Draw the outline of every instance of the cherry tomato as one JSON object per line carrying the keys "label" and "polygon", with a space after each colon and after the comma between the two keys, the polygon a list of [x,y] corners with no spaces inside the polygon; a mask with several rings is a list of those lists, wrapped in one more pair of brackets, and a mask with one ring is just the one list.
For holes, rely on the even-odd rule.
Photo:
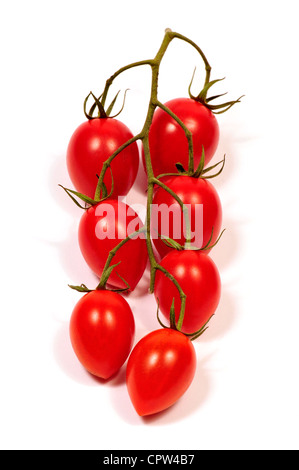
{"label": "cherry tomato", "polygon": [[[197,248],[201,248],[206,246],[211,238],[210,246],[215,243],[220,233],[222,222],[222,211],[221,202],[217,193],[213,185],[207,180],[185,176],[168,177],[164,182],[182,201],[189,208],[189,220],[193,236],[191,242]],[[173,239],[184,246],[186,239],[184,233],[185,219],[179,204],[171,195],[160,187],[156,190],[153,200],[152,217],[152,234],[154,245],[162,258],[173,249],[167,246],[158,236],[158,234]]]}
{"label": "cherry tomato", "polygon": [[[219,304],[221,293],[221,282],[219,272],[213,260],[206,254],[202,252],[189,250],[183,251],[179,251],[173,250],[163,258],[160,264],[164,268],[176,279],[187,297],[182,332],[187,333],[192,333],[200,330],[215,312]],[[164,273],[158,270],[156,276],[154,293],[159,305],[160,309],[163,314],[168,320],[173,300],[175,298],[175,308],[176,320],[178,320],[180,311],[181,303],[179,292],[177,288],[172,281],[168,279]]]}
{"label": "cherry tomato", "polygon": [[127,359],[133,345],[135,330],[135,324],[133,315],[130,307],[126,300],[120,295],[114,292],[103,290],[93,291],[83,296],[76,305],[74,309],[71,317],[69,330],[72,346],[77,357],[81,364],[92,374],[104,379],[108,379],[118,371]]}
{"label": "cherry tomato", "polygon": [[194,347],[190,340],[184,335],[176,330],[168,329],[161,329],[152,332],[141,339],[134,348],[129,358],[127,365],[126,379],[129,395],[134,406],[138,414],[142,416],[150,415],[164,410],[172,405],[184,394],[191,384],[195,374],[196,366],[196,355]]}
{"label": "cherry tomato", "polygon": [[[74,132],[70,140],[67,151],[67,166],[70,177],[77,191],[90,197],[94,198],[99,175],[101,171],[103,163],[123,144],[133,137],[131,131],[121,122],[112,118],[100,118],[87,121],[81,124]],[[139,165],[139,153],[136,141],[120,153],[111,163],[111,167],[114,183],[113,197],[115,198],[120,195],[126,195],[132,186],[136,178]],[[111,173],[108,168],[104,180],[109,194],[111,190]]]}
{"label": "cherry tomato", "polygon": [[[181,163],[186,170],[188,169],[189,154],[188,147],[188,142],[183,129],[170,115],[159,107],[155,112],[149,134],[149,140],[152,163],[155,176],[166,173],[177,172],[176,163]],[[194,164],[196,169],[200,161],[202,154],[202,147],[204,147],[205,153],[205,163],[208,163],[212,158],[217,148],[219,140],[219,128],[218,123],[213,113],[204,105],[194,100],[187,98],[176,98],[164,104],[187,126],[192,133],[193,137]]]}
{"label": "cherry tomato", "polygon": [[[110,251],[114,248],[124,239],[138,230],[142,229],[142,223],[136,212],[124,202],[113,200],[106,200],[86,210],[80,220],[78,234],[80,248],[83,256],[86,262],[93,272],[100,277],[102,273]],[[134,290],[145,270],[148,258],[145,238],[144,234],[139,234],[124,244],[117,252],[111,264],[111,266],[120,262],[118,266],[114,268],[108,282],[109,285],[118,288],[127,288],[124,282],[118,275],[118,274],[129,284],[130,290]]]}

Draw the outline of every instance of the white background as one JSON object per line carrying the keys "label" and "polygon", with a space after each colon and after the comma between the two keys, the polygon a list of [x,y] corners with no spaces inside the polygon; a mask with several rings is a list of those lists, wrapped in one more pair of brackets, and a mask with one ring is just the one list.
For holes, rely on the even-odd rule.
{"label": "white background", "polygon": [[[206,2],[188,0],[136,1],[17,1],[1,2],[0,14],[1,71],[0,130],[1,185],[2,205],[1,244],[0,391],[0,445],[2,449],[204,449],[298,449],[299,388],[298,353],[299,310],[298,305],[298,63],[297,2],[289,0],[240,2],[231,0]],[[82,109],[83,100],[90,90],[100,95],[106,79],[120,67],[134,61],[155,57],[167,27],[191,38],[203,49],[212,66],[212,78],[227,78],[215,86],[215,91],[228,93],[229,100],[245,94],[241,103],[218,118],[222,136],[213,163],[227,154],[227,167],[215,183],[223,203],[225,236],[211,254],[221,273],[223,288],[221,304],[206,334],[195,344],[198,357],[198,369],[192,386],[181,400],[169,410],[146,420],[137,416],[128,397],[124,380],[125,368],[111,382],[102,383],[85,372],[74,356],[68,338],[68,322],[73,308],[80,295],[67,287],[68,283],[95,286],[95,279],[82,260],[77,243],[77,227],[81,212],[58,187],[58,183],[70,186],[65,164],[66,147],[73,130],[85,119]],[[204,75],[201,63],[195,51],[186,44],[173,41],[161,68],[160,101],[185,95],[193,70],[197,66],[195,87],[199,89]],[[136,69],[123,75],[112,87],[111,93],[130,88],[121,118],[136,134],[142,127],[148,102],[150,79],[149,70]],[[143,282],[129,300],[136,319],[136,341],[157,326],[155,302]],[[141,172],[136,188],[127,198],[130,203],[142,202],[144,177]]]}

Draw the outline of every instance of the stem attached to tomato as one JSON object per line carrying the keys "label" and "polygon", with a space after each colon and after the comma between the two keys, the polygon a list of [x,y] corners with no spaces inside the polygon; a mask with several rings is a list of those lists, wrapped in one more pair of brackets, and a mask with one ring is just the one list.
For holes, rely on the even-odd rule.
{"label": "stem attached to tomato", "polygon": [[172,117],[182,128],[184,130],[188,143],[189,155],[189,159],[188,174],[191,175],[194,171],[194,160],[193,143],[192,134],[182,121],[167,107],[165,105],[158,101],[157,106],[159,107]]}
{"label": "stem attached to tomato", "polygon": [[[139,230],[130,235],[124,239],[115,247],[110,251],[104,267],[100,281],[97,287],[97,290],[105,289],[111,273],[114,268],[118,266],[119,263],[115,265],[111,266],[110,266],[113,259],[116,254],[120,248],[128,242],[128,241],[145,232],[145,228],[143,228]],[[130,289],[130,286],[128,284],[125,279],[121,278],[123,282],[128,286],[124,289],[120,289],[120,290],[125,291]],[[118,276],[120,277],[119,273]]]}
{"label": "stem attached to tomato", "polygon": [[141,138],[141,137],[140,133],[126,142],[115,151],[103,164],[103,166],[100,174],[99,177],[95,194],[94,199],[94,200],[98,202],[102,200],[102,194],[103,182],[106,172],[110,166],[111,163],[118,154],[126,148],[133,143],[137,141]]}
{"label": "stem attached to tomato", "polygon": [[186,225],[186,236],[185,249],[189,249],[191,244],[191,226],[188,209],[186,205],[184,205],[181,199],[177,196],[175,192],[162,182],[156,178],[153,178],[153,183],[160,187],[166,191],[177,201],[180,206],[183,213],[184,218]]}

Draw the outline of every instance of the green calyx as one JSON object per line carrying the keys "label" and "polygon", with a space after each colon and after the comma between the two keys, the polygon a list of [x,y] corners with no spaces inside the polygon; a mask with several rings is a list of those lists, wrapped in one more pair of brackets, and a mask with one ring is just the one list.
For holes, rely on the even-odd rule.
{"label": "green calyx", "polygon": [[[123,102],[122,106],[119,112],[111,116],[112,111],[119,95],[120,89],[106,110],[105,109],[105,104],[103,98],[103,93],[98,99],[91,91],[87,96],[84,101],[84,105],[83,105],[85,117],[89,120],[98,119],[115,118],[122,112],[124,108],[127,90],[125,90]],[[93,97],[94,102],[88,112],[87,108],[87,104],[90,97]],[[96,109],[97,111],[96,115],[95,115]]]}
{"label": "green calyx", "polygon": [[170,326],[165,325],[161,320],[159,314],[159,302],[158,300],[157,315],[157,319],[161,327],[165,329],[172,329],[181,333],[188,337],[191,341],[193,341],[201,336],[208,328],[208,324],[214,315],[212,315],[204,325],[198,330],[192,333],[186,333],[182,331],[182,327],[181,323],[179,326],[180,320],[176,321],[175,310],[175,300],[173,297],[173,299],[170,311],[169,320]]}
{"label": "green calyx", "polygon": [[[187,176],[196,178],[207,179],[211,179],[216,177],[220,175],[224,168],[226,160],[226,155],[224,155],[223,160],[205,169],[205,154],[204,147],[202,147],[202,153],[200,161],[195,171],[194,169],[193,160],[191,166],[189,164],[190,170],[185,170],[184,166],[179,162],[175,165],[179,173],[166,173],[159,175],[156,179],[158,180],[165,177],[172,176]],[[220,169],[215,173],[210,175],[210,172],[220,166]],[[191,156],[192,160],[194,159],[193,154]]]}
{"label": "green calyx", "polygon": [[112,272],[121,262],[118,263],[110,266],[110,265],[104,268],[100,281],[98,285],[95,289],[89,289],[85,284],[81,284],[80,286],[69,285],[70,288],[77,291],[78,292],[83,293],[87,293],[98,290],[108,290],[112,292],[121,293],[126,292],[130,290],[130,286],[124,278],[116,271],[117,276],[121,279],[126,286],[125,288],[113,289],[107,289],[107,284],[110,276]]}
{"label": "green calyx", "polygon": [[[95,196],[93,199],[84,194],[74,190],[65,187],[60,184],[59,185],[79,208],[86,210],[90,207],[96,205],[101,202],[112,197],[114,190],[114,180],[112,171],[110,165],[109,167],[110,171],[112,180],[110,193],[109,194],[106,186],[103,181],[99,189],[97,188]],[[85,203],[85,206],[79,203],[78,199]],[[98,175],[95,176],[99,178]]]}
{"label": "green calyx", "polygon": [[[65,187],[60,184],[57,186],[60,186],[72,200],[79,208],[86,210],[90,207],[99,203],[101,201],[97,201],[81,193],[71,189]],[[79,203],[78,199],[84,202],[85,203],[84,207],[83,205]]]}
{"label": "green calyx", "polygon": [[240,96],[237,100],[233,100],[218,104],[209,104],[214,100],[226,95],[227,93],[218,94],[210,97],[207,97],[208,92],[213,85],[225,79],[223,78],[210,81],[209,76],[208,77],[201,92],[196,96],[191,93],[191,89],[193,82],[195,74],[196,68],[193,73],[191,81],[188,90],[189,95],[192,100],[202,103],[206,107],[215,114],[221,114],[227,111],[234,105],[239,102],[244,95]]}
{"label": "green calyx", "polygon": [[190,243],[186,243],[185,246],[182,245],[178,242],[177,241],[159,234],[159,238],[169,247],[178,251],[190,250],[193,251],[200,251],[204,252],[208,250],[210,250],[218,244],[224,233],[226,229],[223,229],[216,241],[213,244],[212,241],[214,229],[212,229],[211,235],[209,241],[201,248],[196,247],[194,246]]}

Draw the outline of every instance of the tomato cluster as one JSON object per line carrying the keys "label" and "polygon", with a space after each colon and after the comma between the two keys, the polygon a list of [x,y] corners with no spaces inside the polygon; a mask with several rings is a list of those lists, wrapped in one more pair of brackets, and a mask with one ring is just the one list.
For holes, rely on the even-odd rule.
{"label": "tomato cluster", "polygon": [[[75,307],[70,320],[70,337],[73,349],[80,363],[92,374],[106,380],[118,372],[127,360],[126,379],[128,393],[139,416],[157,413],[169,407],[183,395],[192,382],[196,369],[196,353],[192,342],[204,332],[220,301],[221,283],[219,272],[209,253],[221,236],[222,210],[220,199],[214,186],[207,179],[218,175],[207,176],[218,164],[206,168],[217,148],[219,139],[219,127],[213,111],[219,108],[210,105],[203,92],[198,97],[178,98],[159,106],[153,87],[147,119],[142,132],[135,138],[125,124],[110,115],[104,109],[109,83],[99,99],[94,96],[94,104],[86,115],[88,119],[76,129],[70,140],[67,151],[67,167],[75,190],[65,189],[77,204],[79,199],[85,203],[78,231],[79,246],[86,263],[100,280],[96,289],[89,289],[83,284],[74,288],[84,294]],[[157,301],[158,309],[165,318],[166,325],[157,316],[161,327],[145,336],[133,347],[135,335],[135,320],[128,301],[123,294],[133,292],[145,272],[148,261],[151,267],[151,280],[150,289]],[[134,184],[138,169],[140,156],[148,179],[148,215],[145,226],[133,209],[118,198],[127,194]],[[183,37],[167,30],[160,53],[174,37]],[[158,79],[157,63],[161,62],[162,56],[157,55],[155,63],[147,62],[152,65],[153,81]],[[141,157],[136,142],[139,138],[144,144]],[[208,90],[213,83],[207,81],[204,90]],[[218,107],[230,107],[230,102]],[[126,67],[142,65],[147,61]]]}

